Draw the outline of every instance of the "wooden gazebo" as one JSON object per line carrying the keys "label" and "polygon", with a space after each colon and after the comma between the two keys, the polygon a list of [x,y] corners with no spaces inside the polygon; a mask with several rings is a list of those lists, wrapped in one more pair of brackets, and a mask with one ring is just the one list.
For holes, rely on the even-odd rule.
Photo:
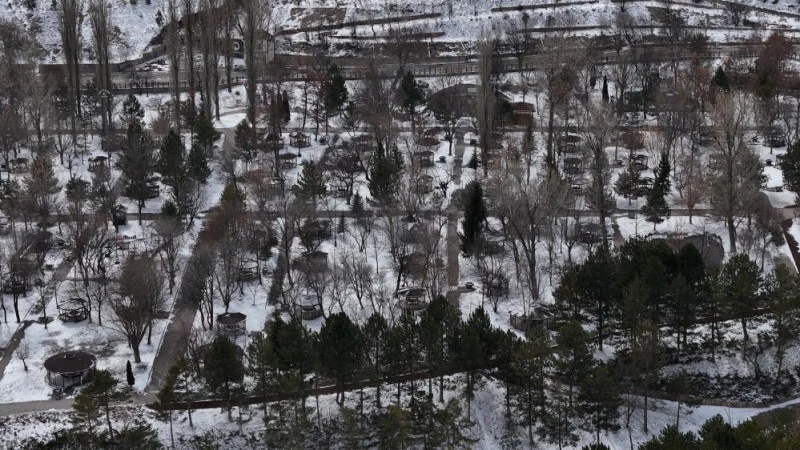
{"label": "wooden gazebo", "polygon": [[290,147],[303,148],[310,146],[309,138],[306,134],[300,131],[290,133]]}
{"label": "wooden gazebo", "polygon": [[57,302],[58,318],[64,322],[79,322],[87,319],[89,315],[89,311],[86,300],[80,297],[72,297],[67,300],[62,302]]}
{"label": "wooden gazebo", "polygon": [[46,378],[49,385],[63,388],[67,388],[75,386],[80,386],[89,382],[96,367],[96,357],[88,352],[80,351],[67,351],[50,356],[44,362],[44,366],[47,372]]}
{"label": "wooden gazebo", "polygon": [[240,336],[246,334],[246,315],[238,312],[230,312],[226,313],[220,314],[217,317],[217,333],[231,339],[235,339]]}

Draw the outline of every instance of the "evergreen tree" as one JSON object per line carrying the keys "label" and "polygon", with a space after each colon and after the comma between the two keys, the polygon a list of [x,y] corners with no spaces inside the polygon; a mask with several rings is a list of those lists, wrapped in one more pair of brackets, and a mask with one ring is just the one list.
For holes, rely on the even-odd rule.
{"label": "evergreen tree", "polygon": [[347,223],[343,212],[340,216],[338,221],[336,230],[337,234],[342,234],[346,232],[347,228]]}
{"label": "evergreen tree", "polygon": [[282,97],[282,111],[284,124],[289,124],[291,117],[291,109],[287,92],[284,90]]}
{"label": "evergreen tree", "polygon": [[554,363],[555,372],[562,383],[566,386],[568,406],[571,410],[574,406],[573,399],[575,390],[594,366],[594,361],[588,345],[589,335],[577,321],[571,321],[559,328],[556,340],[557,346],[555,364]]}
{"label": "evergreen tree", "polygon": [[132,387],[135,383],[135,378],[132,370],[132,366],[129,359],[128,361],[127,359],[126,366],[126,380],[128,385]]}
{"label": "evergreen tree", "polygon": [[256,384],[255,389],[264,399],[262,406],[266,422],[268,413],[266,396],[277,384],[274,352],[271,341],[262,333],[257,333],[251,340],[247,347],[246,355],[247,359],[247,373],[252,377]]}
{"label": "evergreen tree", "polygon": [[364,212],[364,202],[362,197],[359,192],[356,192],[353,197],[350,205],[353,216],[357,218],[363,216]]}
{"label": "evergreen tree", "polygon": [[314,347],[317,338],[306,329],[300,318],[295,317],[287,323],[279,318],[273,322],[272,332],[269,336],[275,356],[275,367],[281,371],[280,387],[283,391],[300,393],[304,410],[305,396],[305,390],[307,386],[307,375],[311,372],[312,368],[318,365],[317,354]]}
{"label": "evergreen tree", "polygon": [[514,388],[512,397],[513,417],[517,419],[527,428],[529,446],[534,447],[534,427],[539,417],[545,414],[547,400],[546,393],[546,375],[553,365],[552,354],[548,345],[548,339],[543,329],[535,328],[531,332],[527,340],[521,342],[513,349],[511,365],[511,377]]}
{"label": "evergreen tree", "polygon": [[157,165],[165,183],[173,188],[181,182],[186,173],[184,148],[179,136],[174,130],[170,130],[162,145]]}
{"label": "evergreen tree", "polygon": [[667,153],[662,153],[659,165],[655,170],[655,179],[652,187],[647,196],[647,204],[642,208],[642,212],[646,215],[646,220],[654,223],[654,231],[657,224],[663,222],[665,218],[670,216],[670,209],[667,201],[667,197],[670,193],[671,184],[669,180],[670,165]]}
{"label": "evergreen tree", "polygon": [[432,378],[439,373],[439,401],[444,402],[443,390],[444,377],[442,374],[451,361],[452,357],[448,342],[455,338],[460,322],[460,312],[453,307],[444,296],[436,296],[422,313],[420,319],[420,339],[428,369],[431,375],[429,379],[428,394],[432,396]]}
{"label": "evergreen tree", "polygon": [[319,333],[319,340],[317,348],[321,371],[323,375],[334,379],[337,387],[337,393],[336,400],[340,405],[344,403],[345,383],[353,381],[359,372],[362,360],[364,341],[359,327],[351,321],[347,314],[340,312],[331,315],[327,318]]}
{"label": "evergreen tree", "polygon": [[783,173],[784,183],[787,188],[795,192],[800,192],[800,140],[792,144],[788,149],[781,162],[781,169]]}
{"label": "evergreen tree", "polygon": [[335,64],[331,64],[328,68],[325,85],[324,106],[328,117],[332,117],[340,113],[348,98],[348,92],[346,87],[344,78],[341,73],[340,68]]}
{"label": "evergreen tree", "polygon": [[399,94],[400,99],[399,103],[410,119],[413,135],[415,131],[415,125],[418,108],[425,104],[425,92],[426,84],[415,79],[414,74],[408,70],[401,80]]}
{"label": "evergreen tree", "polygon": [[123,103],[122,108],[121,117],[126,126],[130,126],[130,123],[136,121],[141,122],[144,117],[145,113],[143,108],[136,97],[132,94],[129,94],[127,98]]}
{"label": "evergreen tree", "polygon": [[393,204],[400,184],[400,176],[402,172],[402,163],[398,155],[387,155],[380,143],[374,153],[373,161],[371,166],[368,186],[371,194],[374,199],[383,206],[389,206]]}
{"label": "evergreen tree", "polygon": [[484,309],[480,307],[471,313],[465,324],[460,328],[461,332],[457,340],[456,361],[466,374],[466,382],[464,386],[464,394],[467,401],[467,420],[471,418],[471,404],[478,381],[477,371],[485,367],[486,363],[495,354],[493,329],[489,318]]}
{"label": "evergreen tree", "polygon": [[57,198],[57,194],[62,190],[53,168],[52,161],[46,151],[35,156],[31,164],[30,172],[24,179],[26,199],[30,204],[28,207],[34,211],[39,216],[39,222],[42,226],[47,227],[49,217],[56,204]]}
{"label": "evergreen tree", "polygon": [[476,180],[469,183],[465,190],[464,220],[462,220],[463,234],[461,236],[461,251],[467,255],[472,255],[479,240],[487,218],[487,211],[480,182]]}
{"label": "evergreen tree", "polygon": [[712,78],[712,84],[724,92],[728,92],[730,88],[728,79],[726,74],[722,66],[719,66],[716,70]]}
{"label": "evergreen tree", "polygon": [[247,119],[243,119],[237,126],[235,130],[234,141],[238,157],[248,164],[256,157],[257,151],[257,147],[253,130]]}
{"label": "evergreen tree", "polygon": [[[640,450],[694,450],[700,448],[700,444],[695,434],[691,432],[681,433],[675,425],[669,425],[661,431],[659,435],[650,440],[640,447]],[[725,447],[708,447],[711,448],[727,448]]]}
{"label": "evergreen tree", "polygon": [[604,74],[603,78],[602,93],[602,100],[604,103],[608,103],[610,98],[609,99],[609,94],[607,78]]}
{"label": "evergreen tree", "polygon": [[214,143],[218,140],[221,134],[214,127],[211,119],[202,114],[201,114],[193,124],[192,128],[193,130],[193,143],[197,144],[209,154],[212,152]]}
{"label": "evergreen tree", "polygon": [[237,386],[242,382],[244,374],[244,368],[237,354],[237,346],[226,337],[217,336],[203,356],[203,373],[207,387],[210,391],[219,396],[226,402],[229,418],[231,417],[232,402]]}
{"label": "evergreen tree", "polygon": [[154,156],[152,139],[149,133],[145,130],[140,120],[129,122],[126,134],[126,140],[120,160],[120,166],[127,183],[126,194],[137,201],[139,210],[140,222],[142,209],[149,196],[150,190],[149,184],[156,161]]}
{"label": "evergreen tree", "polygon": [[303,168],[302,172],[294,188],[295,194],[301,199],[309,202],[313,205],[316,205],[318,199],[324,196],[327,192],[323,171],[313,160],[308,162]]}
{"label": "evergreen tree", "polygon": [[600,432],[616,432],[619,428],[619,411],[622,404],[620,393],[620,387],[618,379],[608,366],[600,365],[589,371],[580,384],[580,390],[578,398],[580,413],[584,421],[584,430],[595,432],[596,443],[600,444]]}
{"label": "evergreen tree", "polygon": [[[388,357],[387,352],[387,344],[389,333],[389,327],[384,317],[376,312],[371,315],[362,327],[362,334],[364,338],[364,358],[365,364],[364,371],[369,380],[377,380],[384,374]],[[381,410],[381,385],[377,382],[376,389],[376,408]]]}
{"label": "evergreen tree", "polygon": [[204,184],[206,183],[212,172],[209,166],[207,153],[200,145],[193,145],[187,157],[187,169],[192,179],[199,183]]}
{"label": "evergreen tree", "polygon": [[728,300],[729,308],[735,318],[740,318],[745,343],[749,340],[747,321],[760,306],[762,298],[761,291],[764,286],[764,282],[761,271],[756,263],[750,260],[748,254],[735,254],[721,268],[717,278],[717,283],[715,287],[717,294]]}
{"label": "evergreen tree", "polygon": [[[109,436],[114,436],[114,431],[111,422],[111,404],[127,400],[130,396],[129,392],[117,390],[118,380],[112,376],[110,372],[106,370],[99,370],[94,373],[91,381],[88,385],[81,389],[80,393],[76,396],[73,408],[81,417],[97,417],[102,409],[105,416],[108,429]],[[92,429],[90,425],[90,433]]]}

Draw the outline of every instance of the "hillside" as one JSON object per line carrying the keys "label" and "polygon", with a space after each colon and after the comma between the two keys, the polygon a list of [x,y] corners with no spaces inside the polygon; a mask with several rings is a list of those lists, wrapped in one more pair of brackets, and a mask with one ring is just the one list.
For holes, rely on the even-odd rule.
{"label": "hillside", "polygon": [[[695,3],[688,1],[664,2],[657,1],[577,0],[553,3],[549,0],[434,0],[395,2],[379,0],[318,0],[311,8],[298,0],[284,0],[273,4],[273,18],[269,28],[282,34],[281,51],[287,53],[307,53],[311,47],[322,44],[327,52],[337,54],[356,53],[363,43],[382,39],[399,29],[427,40],[449,44],[448,48],[455,54],[469,52],[469,43],[483,33],[506,34],[511,22],[521,23],[524,11],[528,18],[527,28],[534,34],[542,33],[554,26],[574,28],[576,33],[587,35],[608,34],[622,8],[633,17],[639,26],[653,26],[656,31],[662,24],[666,8],[676,11],[686,25],[704,32],[713,41],[730,41],[743,39],[781,29],[792,35],[797,34],[800,23],[800,5],[790,0],[740,0],[736,2],[706,1]],[[111,0],[112,23],[118,28],[122,43],[115,53],[115,61],[139,57],[160,30],[157,20],[158,12],[164,10],[165,0]],[[0,5],[0,16],[25,24],[26,28],[36,31],[40,43],[45,50],[45,62],[60,62],[60,40],[55,2],[43,0],[10,0]],[[84,61],[92,62],[90,23],[86,20],[83,24]],[[360,46],[352,46],[355,41],[362,42]],[[84,2],[84,8],[89,8],[89,2]]]}

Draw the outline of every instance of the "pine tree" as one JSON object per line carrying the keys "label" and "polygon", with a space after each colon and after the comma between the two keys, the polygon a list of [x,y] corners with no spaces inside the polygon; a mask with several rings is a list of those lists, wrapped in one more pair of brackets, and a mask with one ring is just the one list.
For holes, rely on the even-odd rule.
{"label": "pine tree", "polygon": [[730,88],[728,79],[726,74],[722,66],[719,66],[716,70],[712,79],[712,83],[718,88],[724,92],[728,92]]}
{"label": "pine tree", "polygon": [[135,383],[135,378],[132,370],[132,366],[130,361],[129,359],[126,363],[126,380],[128,385],[132,387]]}
{"label": "pine tree", "polygon": [[534,442],[534,427],[539,417],[543,415],[546,408],[546,375],[552,366],[552,353],[548,346],[548,339],[542,328],[534,328],[527,341],[521,341],[513,348],[511,360],[511,377],[515,388],[512,392],[512,407],[514,412],[511,417],[520,421],[527,429],[529,445],[533,448]]}
{"label": "pine tree", "polygon": [[362,334],[358,326],[351,321],[347,314],[340,312],[331,315],[327,318],[320,331],[317,348],[321,371],[323,375],[334,379],[337,387],[337,393],[336,400],[340,405],[344,403],[344,387],[346,383],[355,379],[360,369],[364,343]]}
{"label": "pine tree", "polygon": [[619,411],[622,404],[618,378],[614,376],[609,366],[601,365],[588,372],[581,382],[578,400],[580,414],[584,420],[584,430],[595,433],[596,443],[600,444],[600,432],[616,432],[619,428]]}
{"label": "pine tree", "polygon": [[604,74],[603,78],[602,95],[602,100],[605,104],[609,102],[609,94],[607,78]]}
{"label": "pine tree", "polygon": [[111,404],[115,402],[120,402],[126,400],[131,395],[127,392],[117,390],[118,380],[112,376],[110,372],[106,370],[98,370],[93,375],[92,381],[88,385],[84,387],[76,397],[73,407],[78,414],[84,417],[97,417],[102,409],[104,413],[108,428],[109,436],[114,436],[114,433],[111,422]]}
{"label": "pine tree", "polygon": [[760,269],[756,263],[750,260],[748,254],[735,254],[723,265],[717,277],[717,282],[714,288],[717,294],[728,300],[733,317],[740,319],[745,343],[749,340],[747,321],[760,306],[763,296],[761,295],[764,282]]}
{"label": "pine tree", "polygon": [[231,415],[232,401],[237,385],[242,382],[244,374],[244,368],[241,361],[237,355],[237,346],[224,336],[217,336],[203,357],[203,373],[208,389],[212,392],[220,396],[226,403],[230,419]]}
{"label": "pine tree", "polygon": [[318,199],[326,194],[327,190],[322,169],[312,160],[307,163],[303,168],[301,175],[294,188],[296,195],[303,200],[308,201],[315,206]]}
{"label": "pine tree", "polygon": [[184,161],[185,157],[183,145],[178,134],[174,131],[170,130],[162,145],[157,165],[165,183],[169,186],[174,187],[181,182],[185,174],[186,170]]}
{"label": "pine tree", "polygon": [[353,197],[351,204],[351,211],[354,217],[358,218],[364,215],[364,205],[363,198],[358,191],[356,192]]}
{"label": "pine tree", "polygon": [[783,173],[784,183],[787,188],[795,192],[800,192],[800,141],[798,141],[793,143],[791,147],[789,147],[781,162],[781,169]]}
{"label": "pine tree", "polygon": [[145,113],[143,108],[136,97],[130,93],[126,100],[123,102],[121,116],[126,125],[130,125],[131,122],[136,121],[141,121],[144,117]]}
{"label": "pine tree", "polygon": [[256,143],[254,140],[254,135],[252,127],[246,119],[243,119],[237,126],[235,130],[234,143],[238,157],[248,164],[255,158],[257,151]]}
{"label": "pine tree", "polygon": [[375,151],[372,165],[370,169],[369,186],[370,193],[375,200],[383,206],[389,206],[394,202],[400,182],[400,176],[402,172],[402,164],[400,160],[397,156],[387,155],[380,143]]}
{"label": "pine tree", "polygon": [[49,217],[56,202],[56,196],[61,190],[58,179],[55,174],[51,159],[46,153],[36,155],[31,164],[30,173],[24,178],[25,192],[33,210],[38,214],[40,220],[40,224],[46,226]]}
{"label": "pine tree", "polygon": [[213,148],[214,143],[218,140],[221,134],[214,127],[211,119],[202,114],[193,122],[193,127],[194,143],[199,145],[210,154]]}
{"label": "pine tree", "polygon": [[345,217],[343,213],[339,216],[339,220],[337,224],[337,228],[336,230],[337,234],[341,234],[345,233],[347,229],[347,225]]}
{"label": "pine tree", "polygon": [[205,184],[212,173],[208,163],[208,156],[206,151],[199,145],[193,145],[187,157],[187,167],[190,177],[200,184]]}
{"label": "pine tree", "polygon": [[588,372],[594,367],[594,361],[589,346],[589,335],[577,321],[571,321],[559,328],[556,340],[558,346],[556,352],[555,371],[562,384],[567,388],[567,404],[571,410],[574,406],[574,392],[579,386]]}
{"label": "pine tree", "polygon": [[332,117],[338,114],[348,99],[348,93],[344,79],[339,68],[336,64],[332,64],[328,68],[325,90],[324,105],[328,117]]}
{"label": "pine tree", "polygon": [[282,97],[282,111],[284,124],[289,124],[291,117],[291,109],[287,92],[284,90]]}
{"label": "pine tree", "polygon": [[647,196],[647,204],[643,207],[642,211],[646,217],[646,220],[654,224],[654,231],[656,226],[670,216],[670,209],[667,201],[667,197],[670,193],[671,184],[669,179],[670,165],[667,153],[662,153],[659,165],[655,170],[655,179],[652,187]]}
{"label": "pine tree", "polygon": [[399,93],[400,99],[399,103],[411,120],[412,134],[414,134],[417,111],[417,109],[425,103],[425,83],[417,81],[411,71],[407,71],[401,81]]}
{"label": "pine tree", "polygon": [[481,185],[479,181],[472,181],[466,186],[465,193],[464,218],[462,221],[463,233],[461,236],[461,249],[464,254],[468,255],[472,255],[481,236],[487,217],[487,210],[484,199]]}

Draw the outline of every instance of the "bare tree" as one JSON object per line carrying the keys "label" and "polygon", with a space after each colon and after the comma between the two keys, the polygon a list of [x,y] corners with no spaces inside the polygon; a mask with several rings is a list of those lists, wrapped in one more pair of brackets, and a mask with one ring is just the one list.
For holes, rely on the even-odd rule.
{"label": "bare tree", "polygon": [[212,118],[212,105],[215,105],[217,119],[219,119],[218,90],[219,77],[218,68],[219,62],[218,27],[217,16],[220,14],[218,0],[200,0],[200,11],[199,15],[200,35],[200,49],[203,62],[203,74],[202,78],[203,94],[204,101],[203,106],[205,117]]}
{"label": "bare tree", "polygon": [[752,212],[755,205],[755,199],[763,182],[762,166],[760,160],[744,142],[744,132],[751,123],[752,104],[744,93],[732,92],[728,94],[718,94],[711,114],[714,125],[712,155],[712,167],[711,182],[712,192],[711,201],[714,212],[724,220],[727,228],[732,252],[736,254],[736,227],[741,217]]}
{"label": "bare tree", "polygon": [[27,339],[23,337],[18,344],[15,353],[17,357],[23,363],[24,371],[27,372],[28,368],[26,361],[29,357],[31,353],[30,346]]}
{"label": "bare tree", "polygon": [[611,179],[608,159],[605,149],[616,126],[615,118],[609,109],[604,105],[598,105],[586,104],[584,112],[584,137],[588,151],[590,173],[592,180],[585,197],[591,208],[598,213],[600,221],[600,229],[603,246],[607,246],[607,233],[606,220],[616,207],[615,201],[611,191]]}
{"label": "bare tree", "polygon": [[214,249],[206,246],[202,248],[197,248],[188,263],[185,272],[182,295],[186,296],[197,308],[200,314],[202,330],[213,329],[214,317],[215,278],[214,274],[217,265],[216,256]]}
{"label": "bare tree", "polygon": [[195,94],[195,38],[194,34],[195,8],[195,0],[180,0],[183,18],[183,25],[185,41],[186,63],[186,70],[188,77],[188,95],[189,107],[193,115],[196,111]]}
{"label": "bare tree", "polygon": [[178,257],[183,246],[183,225],[176,218],[161,217],[154,222],[153,226],[161,241],[158,252],[161,259],[161,266],[167,275],[169,283],[169,294],[172,295],[175,285],[175,281],[178,270]]}
{"label": "bare tree", "polygon": [[217,259],[218,263],[217,268],[214,272],[215,282],[218,293],[227,313],[232,300],[237,288],[241,288],[239,280],[239,274],[242,260],[241,253],[241,242],[239,237],[237,231],[228,229],[225,234],[217,249],[218,255]]}
{"label": "bare tree", "polygon": [[482,161],[484,177],[488,176],[489,153],[493,138],[495,113],[494,109],[495,101],[495,87],[492,78],[492,72],[493,64],[492,59],[495,45],[494,41],[483,36],[478,43],[478,65],[479,83],[476,110],[476,116],[479,134],[479,142],[482,154]]}
{"label": "bare tree", "polygon": [[165,38],[167,56],[169,63],[171,86],[173,97],[172,101],[174,126],[180,133],[181,125],[180,78],[181,56],[182,55],[179,28],[179,14],[178,7],[175,0],[167,0],[167,11],[168,23],[166,27],[166,40]]}
{"label": "bare tree", "polygon": [[107,4],[105,0],[92,0],[89,11],[97,64],[96,84],[101,100],[101,119],[103,135],[107,137],[109,132],[113,127],[112,115],[113,109],[113,101],[111,93],[112,83],[111,79],[110,58],[111,53],[110,42],[110,34],[113,27],[111,22]]}
{"label": "bare tree", "polygon": [[257,101],[256,96],[257,84],[263,71],[262,62],[259,58],[258,48],[266,43],[264,32],[268,27],[271,14],[271,9],[266,0],[255,0],[243,2],[243,10],[240,16],[239,28],[244,40],[244,47],[245,64],[247,68],[247,78],[246,89],[248,105],[247,114],[248,121],[255,126],[256,122],[256,111]]}
{"label": "bare tree", "polygon": [[123,266],[119,281],[119,298],[111,300],[111,306],[117,318],[113,322],[115,328],[125,334],[133,350],[136,363],[141,362],[139,355],[139,344],[147,332],[147,345],[151,345],[152,330],[157,314],[163,310],[166,300],[164,293],[164,276],[152,257],[145,255],[134,255],[128,257]]}
{"label": "bare tree", "polygon": [[81,115],[80,76],[79,62],[82,48],[81,37],[81,30],[83,19],[83,5],[81,0],[61,0],[58,10],[62,49],[67,69],[67,90],[73,140],[75,141],[77,128],[76,117]]}

